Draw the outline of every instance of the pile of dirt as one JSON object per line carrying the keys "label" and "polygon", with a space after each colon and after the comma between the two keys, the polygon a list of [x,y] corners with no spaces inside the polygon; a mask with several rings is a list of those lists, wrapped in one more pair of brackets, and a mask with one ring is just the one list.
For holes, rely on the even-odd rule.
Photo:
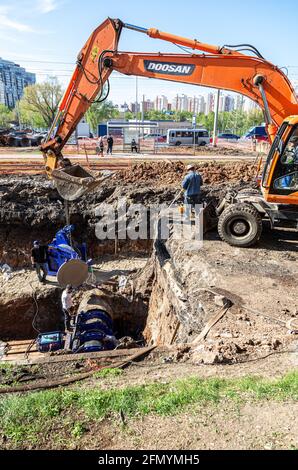
{"label": "pile of dirt", "polygon": [[[136,183],[153,180],[159,185],[168,184],[180,184],[182,178],[186,170],[186,165],[182,162],[169,162],[153,163],[146,162],[138,164],[134,164],[131,168],[120,172],[121,179],[126,183]],[[240,162],[224,164],[213,162],[207,162],[195,165],[203,178],[204,184],[217,184],[225,182],[248,182],[254,179],[256,175],[256,168],[254,164],[244,162]]]}
{"label": "pile of dirt", "polygon": [[[230,146],[224,146],[220,145],[216,147],[210,146],[206,146],[196,147],[195,152],[196,155],[213,156],[246,156],[256,154],[251,148],[236,148],[235,144],[231,144]],[[176,155],[179,154],[183,155],[188,154],[194,155],[194,151],[193,146],[188,147],[182,146],[180,147],[175,146],[171,147],[158,147],[158,154],[167,154],[172,153]]]}
{"label": "pile of dirt", "polygon": [[[297,325],[298,307],[296,295],[297,275],[295,267],[297,260],[297,239],[293,233],[283,232],[268,232],[264,231],[263,236],[256,247],[241,250],[219,242],[215,234],[210,234],[210,239],[205,238],[203,246],[195,250],[188,241],[170,239],[166,242],[167,258],[161,260],[159,251],[151,256],[155,274],[150,301],[146,331],[148,342],[152,338],[157,344],[194,343],[194,353],[190,359],[197,363],[229,363],[246,361],[294,348],[293,344],[298,338],[292,334],[293,325]],[[205,325],[219,314],[224,304],[218,296],[223,296],[231,302],[231,306],[211,329],[204,340],[197,341]],[[289,321],[295,321],[291,327]]]}

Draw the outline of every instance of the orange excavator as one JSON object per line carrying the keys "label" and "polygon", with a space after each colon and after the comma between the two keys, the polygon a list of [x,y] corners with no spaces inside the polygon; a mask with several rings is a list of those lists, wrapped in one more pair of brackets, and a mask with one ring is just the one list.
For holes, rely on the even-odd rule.
{"label": "orange excavator", "polygon": [[[108,18],[94,31],[78,55],[76,67],[47,138],[41,147],[48,176],[56,182],[57,189],[66,200],[74,200],[85,193],[94,189],[101,183],[102,179],[93,175],[78,165],[74,165],[62,155],[63,147],[92,103],[104,101],[109,93],[109,77],[113,71],[128,75],[140,76],[227,90],[245,95],[259,105],[263,110],[271,147],[263,171],[259,190],[248,190],[230,193],[226,196],[217,209],[219,233],[222,239],[232,245],[244,247],[251,246],[260,238],[263,220],[268,219],[272,227],[289,226],[297,228],[298,218],[298,100],[294,89],[286,75],[281,69],[264,59],[256,48],[248,44],[220,47],[162,32],[156,29],[148,29],[124,23],[118,19]],[[175,44],[184,50],[184,54],[124,52],[117,50],[121,32],[125,28]]]}

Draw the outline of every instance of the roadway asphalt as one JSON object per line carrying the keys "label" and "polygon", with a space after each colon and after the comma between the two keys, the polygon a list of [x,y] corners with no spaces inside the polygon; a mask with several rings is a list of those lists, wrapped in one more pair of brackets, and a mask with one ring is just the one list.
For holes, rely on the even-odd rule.
{"label": "roadway asphalt", "polygon": [[[117,153],[110,157],[101,157],[94,155],[88,155],[88,160],[93,163],[98,162],[105,163],[115,163],[119,161],[125,161],[129,160],[130,164],[133,161],[137,162],[140,161],[163,161],[167,160],[176,161],[215,161],[213,160],[222,161],[253,161],[256,159],[256,155],[249,154],[245,155],[218,155],[202,154],[194,156],[193,155],[169,154],[156,155],[150,154],[143,154],[133,155],[129,153]],[[40,163],[43,159],[42,155],[37,153],[36,154],[12,153],[0,153],[0,162],[13,162],[11,163],[24,162],[28,163],[31,162]],[[72,159],[70,160],[86,161],[86,157],[84,155],[70,154],[65,154],[65,157]]]}

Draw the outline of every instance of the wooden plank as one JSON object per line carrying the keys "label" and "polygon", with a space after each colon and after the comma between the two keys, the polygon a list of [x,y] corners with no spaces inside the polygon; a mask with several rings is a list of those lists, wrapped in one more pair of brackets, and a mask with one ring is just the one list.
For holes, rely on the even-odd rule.
{"label": "wooden plank", "polygon": [[[74,374],[70,377],[66,377],[50,382],[47,380],[37,381],[31,384],[19,385],[12,387],[6,387],[0,388],[0,394],[14,393],[19,392],[23,392],[41,389],[48,389],[61,386],[66,385],[91,377],[96,371],[94,370],[93,370],[79,374]],[[131,363],[149,353],[156,348],[156,346],[152,346],[147,348],[138,348],[138,352],[136,354],[130,355],[125,359],[121,361],[118,361],[110,366],[101,367],[100,371],[101,370],[111,367],[114,368],[120,368],[122,369],[126,367]]]}
{"label": "wooden plank", "polygon": [[[15,349],[17,350],[12,349],[6,352],[7,357],[8,356],[15,355],[19,355],[23,354],[25,355],[27,351],[27,349],[19,350]],[[30,349],[29,354],[34,352],[38,352],[39,351],[35,348],[31,348],[33,349]]]}
{"label": "wooden plank", "polygon": [[8,344],[10,346],[15,346],[26,345],[28,346],[34,339],[33,337],[32,339],[24,340],[16,340],[8,341],[4,341],[4,343]]}
{"label": "wooden plank", "polygon": [[145,354],[148,348],[133,348],[131,349],[121,349],[117,350],[104,351],[89,353],[83,353],[73,354],[58,356],[49,356],[42,359],[38,360],[38,363],[50,363],[69,362],[90,359],[101,359],[117,357],[124,357],[128,355],[136,354],[137,352],[141,352],[143,349]]}
{"label": "wooden plank", "polygon": [[198,336],[191,344],[193,347],[198,345],[203,339],[205,339],[211,329],[215,324],[219,322],[219,321],[228,311],[231,307],[231,305],[227,307],[223,307],[217,314],[210,318],[210,319],[207,323],[202,331]]}
{"label": "wooden plank", "polygon": [[[49,356],[42,353],[32,353],[34,354],[38,354],[41,356],[36,358],[29,354],[28,359],[24,359],[22,360],[16,356],[16,362],[18,365],[37,364],[46,364],[77,361],[91,359],[107,359],[111,358],[124,357],[129,355],[136,354],[142,351],[145,353],[152,347],[147,347],[143,348],[137,348],[113,350],[109,351],[104,351],[89,353],[70,354],[57,356]],[[160,352],[165,352],[170,349],[167,347],[159,347],[158,350]],[[12,362],[11,358],[9,362]]]}
{"label": "wooden plank", "polygon": [[38,352],[33,352],[31,356],[30,354],[29,357],[30,359],[26,359],[25,356],[25,354],[23,357],[19,355],[14,355],[14,354],[7,356],[3,356],[0,361],[0,365],[1,367],[1,362],[8,362],[13,363],[17,365],[24,365],[29,364],[31,359],[35,360],[37,358],[43,358],[43,354]]}
{"label": "wooden plank", "polygon": [[[29,346],[30,346],[30,342],[28,345],[20,346],[9,346],[7,349],[7,354],[15,352],[17,353],[21,352],[25,352],[27,351]],[[30,349],[30,351],[36,351],[37,349],[36,345],[34,343]]]}

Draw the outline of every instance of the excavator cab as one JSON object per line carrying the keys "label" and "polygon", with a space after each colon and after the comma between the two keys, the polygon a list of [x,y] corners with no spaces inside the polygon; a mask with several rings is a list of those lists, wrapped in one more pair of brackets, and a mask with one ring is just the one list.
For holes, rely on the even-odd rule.
{"label": "excavator cab", "polygon": [[298,117],[296,116],[287,119],[281,126],[277,134],[269,153],[263,173],[262,186],[262,190],[265,200],[270,203],[293,205],[298,205]]}
{"label": "excavator cab", "polygon": [[228,194],[217,209],[218,218],[218,231],[222,240],[233,246],[242,247],[248,247],[253,245],[260,239],[264,220],[269,221],[272,228],[292,228],[297,229],[298,217],[298,116],[291,116],[284,121],[280,127],[272,145],[263,171],[262,178],[261,191],[251,188],[245,188],[241,191]]}

